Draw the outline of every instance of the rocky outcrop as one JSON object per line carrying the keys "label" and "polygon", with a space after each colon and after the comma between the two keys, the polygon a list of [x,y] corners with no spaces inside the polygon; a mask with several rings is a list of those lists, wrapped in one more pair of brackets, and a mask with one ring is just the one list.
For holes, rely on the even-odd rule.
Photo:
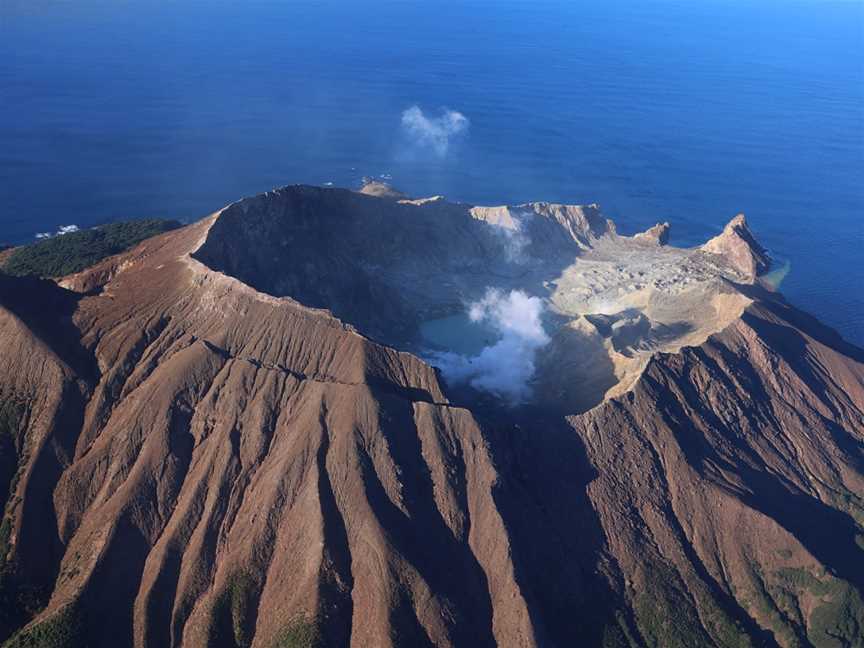
{"label": "rocky outcrop", "polygon": [[395,200],[408,200],[407,195],[395,189],[390,185],[384,182],[368,179],[364,179],[363,187],[360,188],[359,193],[378,197],[391,198]]}
{"label": "rocky outcrop", "polygon": [[765,249],[758,243],[747,225],[744,214],[739,214],[728,223],[721,234],[713,238],[702,246],[702,250],[712,254],[720,255],[729,261],[733,267],[737,270],[746,278],[750,280],[767,271],[770,265],[770,259]]}
{"label": "rocky outcrop", "polygon": [[[0,287],[0,394],[8,415],[0,420],[7,469],[1,587],[3,637],[19,631],[9,645],[31,645],[44,635],[67,637],[70,645],[112,646],[750,646],[857,645],[864,628],[862,538],[864,477],[864,352],[757,285],[742,286],[748,305],[722,330],[676,352],[654,351],[633,387],[578,414],[532,405],[512,410],[487,399],[457,401],[432,367],[413,354],[373,341],[326,310],[333,286],[317,287],[322,302],[303,304],[311,283],[269,294],[249,284],[265,281],[266,259],[282,246],[298,255],[297,268],[314,262],[299,246],[322,238],[328,250],[351,250],[348,238],[370,219],[412,215],[392,200],[361,196],[362,217],[340,215],[342,228],[325,234],[303,195],[240,203],[183,229],[158,237],[67,282],[83,294],[49,283],[2,277]],[[579,318],[622,352],[651,325],[644,315]],[[224,242],[234,235],[262,245],[249,271]],[[446,231],[454,246],[484,246],[455,240],[476,225]],[[383,199],[397,211],[377,211]]]}
{"label": "rocky outcrop", "polygon": [[669,239],[670,225],[668,222],[656,224],[644,232],[638,233],[634,236],[635,239],[644,242],[659,245],[666,245]]}

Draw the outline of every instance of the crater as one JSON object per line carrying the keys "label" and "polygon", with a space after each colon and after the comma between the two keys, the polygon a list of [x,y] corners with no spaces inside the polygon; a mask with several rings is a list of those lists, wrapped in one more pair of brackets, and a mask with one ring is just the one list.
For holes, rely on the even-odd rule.
{"label": "crater", "polygon": [[439,369],[446,388],[477,393],[506,405],[538,404],[568,413],[579,413],[631,387],[653,353],[698,344],[736,319],[749,301],[738,287],[756,280],[738,237],[744,231],[747,246],[757,246],[741,216],[733,220],[735,227],[700,248],[683,249],[668,245],[668,223],[631,237],[620,235],[596,205],[578,206],[542,202],[490,207],[448,202],[440,197],[414,200],[376,185],[369,191],[293,185],[239,201],[221,211],[194,256],[212,269],[228,274],[262,292],[328,311],[374,341],[415,353]]}
{"label": "crater", "polygon": [[451,352],[469,357],[480,354],[484,348],[494,345],[501,340],[501,334],[492,327],[482,322],[472,321],[467,312],[461,312],[453,315],[429,320],[420,323],[419,329],[420,335],[420,342],[428,345],[431,350],[442,352]]}

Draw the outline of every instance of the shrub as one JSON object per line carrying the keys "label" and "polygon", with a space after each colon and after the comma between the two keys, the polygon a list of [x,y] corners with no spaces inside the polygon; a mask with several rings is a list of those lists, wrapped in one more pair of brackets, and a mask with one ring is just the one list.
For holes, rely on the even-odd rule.
{"label": "shrub", "polygon": [[7,274],[20,276],[33,275],[44,277],[58,277],[81,271],[107,257],[121,252],[152,236],[180,227],[179,223],[175,221],[155,219],[148,219],[113,223],[57,236],[19,247],[12,251],[2,269]]}
{"label": "shrub", "polygon": [[290,623],[279,632],[271,644],[272,648],[319,648],[323,645],[319,627],[316,621],[299,618]]}
{"label": "shrub", "polygon": [[216,599],[212,613],[213,617],[210,630],[210,644],[216,646],[230,646],[234,648],[248,648],[251,644],[254,621],[253,617],[253,598],[256,594],[255,584],[247,573],[240,571],[231,576],[228,580],[225,588]]}
{"label": "shrub", "polygon": [[66,607],[58,613],[42,622],[15,634],[4,644],[2,648],[82,648],[87,645],[83,619],[75,604]]}

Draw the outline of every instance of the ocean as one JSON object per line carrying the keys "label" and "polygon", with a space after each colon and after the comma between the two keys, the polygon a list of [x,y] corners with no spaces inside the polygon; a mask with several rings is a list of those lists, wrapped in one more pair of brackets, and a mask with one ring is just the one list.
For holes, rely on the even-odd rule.
{"label": "ocean", "polygon": [[672,222],[672,244],[692,246],[716,234],[737,212],[744,212],[757,237],[789,271],[781,287],[788,299],[839,330],[849,340],[864,346],[864,3],[857,1],[785,0],[391,1],[292,1],[2,0],[0,7],[0,241],[20,243],[67,225],[85,226],[118,219],[158,216],[194,220],[242,196],[297,182],[356,187],[364,176],[383,178],[412,196],[443,194],[452,199],[488,205],[539,200],[599,204],[626,234],[665,220]]}

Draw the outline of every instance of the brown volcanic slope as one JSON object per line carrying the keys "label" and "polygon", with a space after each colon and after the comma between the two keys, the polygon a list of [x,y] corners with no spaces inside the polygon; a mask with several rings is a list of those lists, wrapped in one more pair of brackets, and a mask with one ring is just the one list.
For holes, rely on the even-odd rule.
{"label": "brown volcanic slope", "polygon": [[[595,209],[529,204],[532,266],[500,262],[510,211],[292,186],[239,203],[57,284],[0,277],[0,490],[7,502],[1,531],[0,632],[14,646],[593,646],[861,646],[864,632],[864,353],[747,277],[765,261],[741,218],[703,251],[662,250],[666,227],[626,241]],[[590,404],[562,396],[513,409],[467,395],[456,407],[435,370],[415,355],[372,341],[376,338],[410,350],[417,322],[478,294],[486,273],[504,287],[547,287],[563,330],[591,331],[591,353],[606,353],[615,370]],[[619,244],[690,268],[673,287],[661,277],[633,298],[605,279],[592,288],[558,260],[577,257],[605,278],[603,255]],[[670,342],[671,291],[691,310],[711,311]],[[582,311],[607,292],[641,313],[625,321]],[[538,367],[541,387],[560,374]],[[620,337],[632,320],[642,337]]]}

